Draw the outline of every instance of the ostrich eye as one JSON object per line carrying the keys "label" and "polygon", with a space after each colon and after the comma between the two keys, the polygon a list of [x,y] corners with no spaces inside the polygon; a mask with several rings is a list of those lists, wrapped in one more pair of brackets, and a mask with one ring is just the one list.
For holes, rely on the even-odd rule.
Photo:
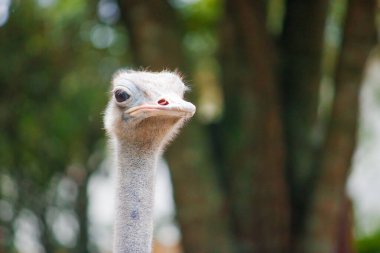
{"label": "ostrich eye", "polygon": [[130,98],[130,96],[126,91],[122,90],[116,90],[114,93],[115,98],[117,102],[122,103],[120,102],[124,102]]}

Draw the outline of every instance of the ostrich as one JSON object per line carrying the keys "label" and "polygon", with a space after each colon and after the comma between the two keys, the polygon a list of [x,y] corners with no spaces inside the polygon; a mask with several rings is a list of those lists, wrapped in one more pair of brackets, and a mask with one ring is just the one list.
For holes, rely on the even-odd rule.
{"label": "ostrich", "polygon": [[153,227],[153,203],[155,175],[155,168],[159,157],[168,143],[175,135],[186,120],[192,117],[196,109],[194,105],[183,100],[183,96],[187,88],[177,74],[165,71],[161,72],[153,72],[122,70],[115,74],[112,83],[112,95],[105,111],[104,123],[107,134],[110,138],[110,142],[115,156],[115,166],[117,167],[116,210],[114,226],[114,253],[151,253]]}

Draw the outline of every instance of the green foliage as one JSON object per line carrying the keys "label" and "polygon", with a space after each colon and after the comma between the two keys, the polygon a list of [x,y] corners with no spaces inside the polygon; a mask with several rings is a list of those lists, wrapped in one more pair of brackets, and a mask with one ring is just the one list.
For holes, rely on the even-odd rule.
{"label": "green foliage", "polygon": [[186,27],[186,31],[199,30],[199,29],[208,30],[211,26],[215,26],[217,25],[222,13],[222,1],[218,0],[189,1],[173,0],[169,2],[171,2],[174,7],[178,9],[179,13],[184,20]]}
{"label": "green foliage", "polygon": [[357,245],[356,245],[358,253],[380,253],[380,231],[377,231],[377,232],[369,236],[362,238],[357,241]]}
{"label": "green foliage", "polygon": [[[0,200],[4,200],[5,205],[10,206],[11,219],[5,219],[0,212],[0,235],[3,231],[9,238],[4,246],[0,237],[0,251],[5,247],[5,252],[13,252],[12,237],[15,228],[12,224],[18,217],[22,210],[26,208],[36,216],[47,234],[52,234],[52,226],[46,218],[48,209],[65,200],[60,199],[51,192],[56,192],[57,182],[66,177],[79,187],[85,183],[98,164],[93,164],[91,157],[102,152],[104,146],[102,124],[102,114],[107,98],[106,93],[112,73],[129,59],[125,49],[129,42],[120,27],[101,23],[96,16],[96,5],[76,0],[54,1],[44,1],[25,0],[12,2],[9,12],[9,19],[0,29],[0,109]],[[113,35],[112,41],[102,48],[97,48],[93,36],[94,29],[99,26],[106,27]],[[42,235],[41,239],[45,243],[47,253],[59,246],[61,242],[49,235]],[[73,203],[66,203],[68,212],[73,212],[82,200],[77,198]]]}

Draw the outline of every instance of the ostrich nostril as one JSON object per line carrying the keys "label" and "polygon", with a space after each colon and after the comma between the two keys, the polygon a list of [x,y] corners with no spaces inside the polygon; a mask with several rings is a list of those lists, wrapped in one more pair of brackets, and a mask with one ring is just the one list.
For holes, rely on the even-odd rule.
{"label": "ostrich nostril", "polygon": [[158,105],[159,104],[164,106],[169,104],[169,102],[165,99],[161,99],[158,101]]}

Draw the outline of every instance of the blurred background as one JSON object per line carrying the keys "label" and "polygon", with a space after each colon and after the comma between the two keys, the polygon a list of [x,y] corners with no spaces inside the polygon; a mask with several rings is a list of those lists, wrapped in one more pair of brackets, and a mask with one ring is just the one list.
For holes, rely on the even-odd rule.
{"label": "blurred background", "polygon": [[111,168],[102,123],[102,114],[108,98],[109,83],[113,73],[120,68],[145,68],[150,70],[179,69],[192,89],[187,98],[198,106],[197,113],[168,150],[158,169],[157,174],[154,253],[181,253],[257,252],[264,253],[298,252],[303,253],[379,253],[380,246],[380,52],[377,48],[378,6],[375,0],[329,0],[316,1],[294,0],[146,0],[0,0],[0,253],[106,253],[112,251],[112,237],[114,172]]}

